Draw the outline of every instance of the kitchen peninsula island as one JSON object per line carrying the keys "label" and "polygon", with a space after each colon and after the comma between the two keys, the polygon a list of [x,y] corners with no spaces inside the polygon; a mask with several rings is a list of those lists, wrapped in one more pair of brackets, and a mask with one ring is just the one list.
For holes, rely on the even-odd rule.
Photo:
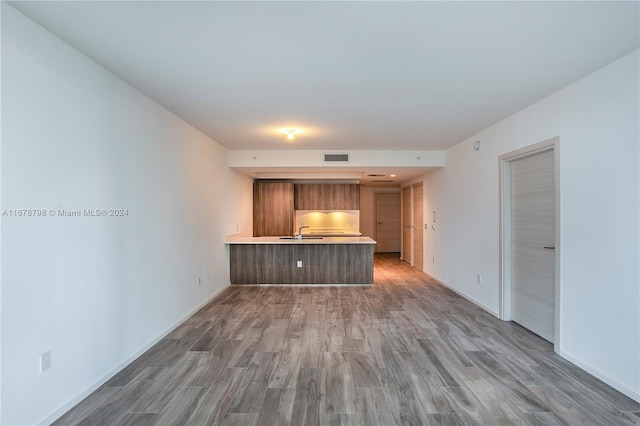
{"label": "kitchen peninsula island", "polygon": [[230,282],[235,285],[258,284],[292,284],[373,285],[373,257],[375,241],[367,237],[317,237],[301,239],[294,239],[290,237],[228,237],[224,243],[229,246],[230,272]]}

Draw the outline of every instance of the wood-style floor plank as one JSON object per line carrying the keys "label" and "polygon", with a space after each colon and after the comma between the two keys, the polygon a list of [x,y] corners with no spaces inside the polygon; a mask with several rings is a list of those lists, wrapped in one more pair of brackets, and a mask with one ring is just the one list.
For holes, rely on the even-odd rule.
{"label": "wood-style floor plank", "polygon": [[158,420],[159,414],[155,413],[127,413],[117,424],[117,426],[152,426],[158,424]]}
{"label": "wood-style floor plank", "polygon": [[383,389],[379,387],[357,387],[355,392],[358,414],[362,424],[374,426],[375,425],[383,426],[392,425],[395,423],[388,404],[386,396]]}
{"label": "wood-style floor plank", "polygon": [[324,411],[324,397],[322,391],[322,369],[303,368],[298,376],[298,380],[295,390],[295,396],[292,414],[291,424],[298,425],[317,425],[321,424],[321,415]]}
{"label": "wood-style floor plank", "polygon": [[[82,425],[105,424],[111,423],[116,424],[127,414],[132,411],[131,409],[138,400],[146,395],[146,390],[153,386],[154,380],[159,374],[161,368],[155,367],[148,367],[143,370],[128,384],[124,386],[109,399],[102,404],[96,407],[90,414],[76,424]],[[66,424],[66,420],[62,420],[58,424]]]}
{"label": "wood-style floor plank", "polygon": [[550,344],[517,324],[501,321],[399,260],[396,254],[378,254],[375,260],[375,283],[374,287],[230,287],[54,423],[58,425],[304,425],[386,426],[397,425],[640,425],[640,405],[555,354]]}
{"label": "wood-style floor plank", "polygon": [[341,352],[326,352],[324,373],[325,377],[324,381],[325,387],[324,392],[326,400],[325,401],[326,412],[332,414],[352,414],[356,412],[354,395],[355,386],[354,386],[350,363],[345,353]]}
{"label": "wood-style floor plank", "polygon": [[257,424],[267,426],[279,426],[290,425],[295,394],[295,389],[283,388],[268,388],[257,420]]}
{"label": "wood-style floor plank", "polygon": [[111,400],[115,393],[121,389],[117,387],[112,387],[102,386],[86,398],[85,398],[83,402],[77,405],[66,413],[62,418],[53,423],[54,426],[62,425],[61,420],[64,419],[67,424],[74,424],[79,422],[96,410],[99,407],[101,407]]}
{"label": "wood-style floor plank", "polygon": [[241,382],[244,373],[243,369],[232,369],[223,369],[213,382],[211,382],[205,393],[197,401],[184,425],[185,424],[196,426],[221,423],[227,412]]}

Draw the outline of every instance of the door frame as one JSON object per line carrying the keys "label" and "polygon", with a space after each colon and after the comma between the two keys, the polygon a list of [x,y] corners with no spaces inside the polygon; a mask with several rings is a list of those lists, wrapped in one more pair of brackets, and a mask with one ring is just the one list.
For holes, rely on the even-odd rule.
{"label": "door frame", "polygon": [[511,172],[510,165],[512,161],[517,160],[547,151],[554,151],[554,197],[555,239],[554,316],[554,334],[553,343],[555,353],[560,351],[562,314],[561,309],[561,266],[560,197],[560,168],[559,137],[552,138],[499,156],[500,186],[499,193],[500,197],[499,204],[500,259],[499,318],[504,321],[511,321],[511,188]]}

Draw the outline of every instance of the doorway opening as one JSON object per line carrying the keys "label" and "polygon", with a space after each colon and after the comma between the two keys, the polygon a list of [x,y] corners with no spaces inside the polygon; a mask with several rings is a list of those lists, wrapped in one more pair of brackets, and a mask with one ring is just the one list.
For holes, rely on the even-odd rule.
{"label": "doorway opening", "polygon": [[507,321],[514,321],[551,342],[559,351],[560,333],[560,241],[559,222],[558,137],[500,156],[500,231],[500,319]]}

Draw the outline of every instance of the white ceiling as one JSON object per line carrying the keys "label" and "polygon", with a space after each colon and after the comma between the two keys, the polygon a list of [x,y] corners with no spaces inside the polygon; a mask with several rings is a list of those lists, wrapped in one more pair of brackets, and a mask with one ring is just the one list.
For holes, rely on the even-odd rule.
{"label": "white ceiling", "polygon": [[[243,2],[179,1],[103,2],[11,1],[12,5],[229,149],[362,149],[423,150],[447,148],[639,47],[639,2]],[[306,132],[292,143],[276,130],[286,126],[302,127]]]}

